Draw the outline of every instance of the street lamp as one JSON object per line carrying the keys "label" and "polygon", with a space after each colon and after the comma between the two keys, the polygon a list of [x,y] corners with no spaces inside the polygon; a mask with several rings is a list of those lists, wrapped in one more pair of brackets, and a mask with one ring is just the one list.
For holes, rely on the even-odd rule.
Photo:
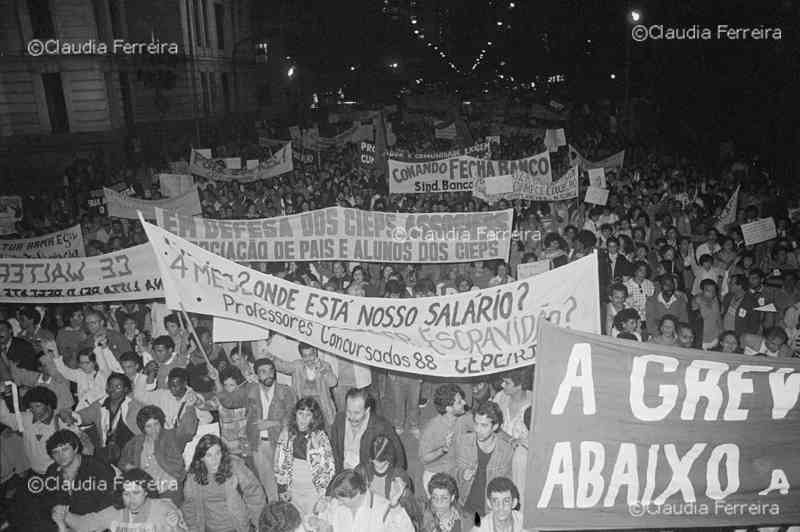
{"label": "street lamp", "polygon": [[294,77],[295,73],[295,68],[294,66],[290,66],[287,72],[287,74],[288,78],[292,79]]}
{"label": "street lamp", "polygon": [[641,12],[638,10],[633,9],[635,10],[631,10],[630,15],[631,19],[634,23],[638,23],[641,19]]}

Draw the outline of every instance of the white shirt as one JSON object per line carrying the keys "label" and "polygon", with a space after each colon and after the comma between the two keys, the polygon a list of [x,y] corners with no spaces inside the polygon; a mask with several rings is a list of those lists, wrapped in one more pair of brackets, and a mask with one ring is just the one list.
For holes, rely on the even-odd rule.
{"label": "white shirt", "polygon": [[[178,414],[183,415],[187,394],[192,390],[187,386],[187,391],[179,400],[167,389],[159,389],[140,392],[138,396],[135,393],[134,397],[142,403],[157,406],[164,412],[165,418],[164,429],[170,429],[174,428],[179,418]],[[213,420],[212,415],[207,411],[196,408],[196,413],[199,425],[211,424]],[[198,398],[202,398],[198,393]]]}
{"label": "white shirt", "polygon": [[414,526],[402,506],[391,510],[384,521],[384,517],[389,507],[389,500],[368,490],[361,505],[357,510],[355,514],[346,506],[333,499],[325,510],[318,516],[332,525],[332,532],[351,532],[355,531],[374,532],[414,532]]}
{"label": "white shirt", "polygon": [[[269,411],[270,406],[274,396],[274,392],[275,386],[274,384],[266,390],[263,385],[259,384],[260,397],[261,401],[262,413],[262,419],[267,419]],[[267,430],[260,431],[260,436],[263,438],[269,438],[269,431]]]}
{"label": "white shirt", "polygon": [[365,418],[362,422],[358,429],[353,429],[350,422],[346,421],[344,444],[343,460],[344,468],[349,469],[355,468],[360,462],[360,442],[367,428],[370,417],[370,412],[368,411]]}

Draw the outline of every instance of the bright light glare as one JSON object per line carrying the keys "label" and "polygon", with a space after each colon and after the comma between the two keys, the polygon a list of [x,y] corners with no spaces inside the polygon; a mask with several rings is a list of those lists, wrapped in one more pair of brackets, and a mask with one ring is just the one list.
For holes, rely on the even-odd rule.
{"label": "bright light glare", "polygon": [[291,78],[294,76],[295,72],[295,68],[296,67],[292,66],[288,69],[287,75],[290,79]]}
{"label": "bright light glare", "polygon": [[641,19],[641,15],[640,11],[636,10],[632,10],[630,14],[632,22],[639,22]]}

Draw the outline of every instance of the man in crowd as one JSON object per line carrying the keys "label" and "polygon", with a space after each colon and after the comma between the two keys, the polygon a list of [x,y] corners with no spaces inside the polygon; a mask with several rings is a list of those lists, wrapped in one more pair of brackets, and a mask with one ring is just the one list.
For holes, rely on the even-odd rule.
{"label": "man in crowd", "polygon": [[433,402],[438,415],[429,420],[422,432],[419,447],[419,458],[424,468],[422,479],[424,492],[428,493],[427,484],[431,477],[438,472],[449,473],[453,466],[450,452],[455,434],[456,421],[465,414],[466,400],[463,390],[456,384],[449,383],[438,386],[434,394]]}
{"label": "man in crowd", "polygon": [[85,325],[88,335],[80,347],[93,349],[97,344],[97,339],[106,338],[105,344],[111,351],[118,360],[122,353],[133,350],[130,342],[118,331],[107,327],[105,318],[102,313],[93,310],[85,314]]}

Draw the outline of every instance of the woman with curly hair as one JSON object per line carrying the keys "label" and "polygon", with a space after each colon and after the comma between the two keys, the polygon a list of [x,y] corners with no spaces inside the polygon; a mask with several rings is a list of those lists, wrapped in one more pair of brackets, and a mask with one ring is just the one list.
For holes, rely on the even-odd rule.
{"label": "woman with curly hair", "polygon": [[290,501],[300,509],[303,514],[311,514],[317,500],[323,495],[335,472],[335,463],[330,442],[324,428],[324,418],[320,404],[313,397],[303,397],[296,404],[288,425],[280,434],[276,448],[274,464],[279,496],[283,501]]}
{"label": "woman with curly hair", "polygon": [[185,501],[182,508],[188,529],[209,532],[249,532],[252,526],[257,528],[260,516],[266,501],[264,491],[254,474],[249,470],[241,459],[229,453],[227,447],[217,435],[207,434],[201,438],[197,445],[184,488]]}
{"label": "woman with curly hair", "polygon": [[458,503],[459,494],[457,484],[454,478],[448,474],[439,472],[433,475],[426,487],[430,496],[423,514],[421,532],[464,532],[468,529],[462,526],[466,519],[462,520],[462,513]]}

